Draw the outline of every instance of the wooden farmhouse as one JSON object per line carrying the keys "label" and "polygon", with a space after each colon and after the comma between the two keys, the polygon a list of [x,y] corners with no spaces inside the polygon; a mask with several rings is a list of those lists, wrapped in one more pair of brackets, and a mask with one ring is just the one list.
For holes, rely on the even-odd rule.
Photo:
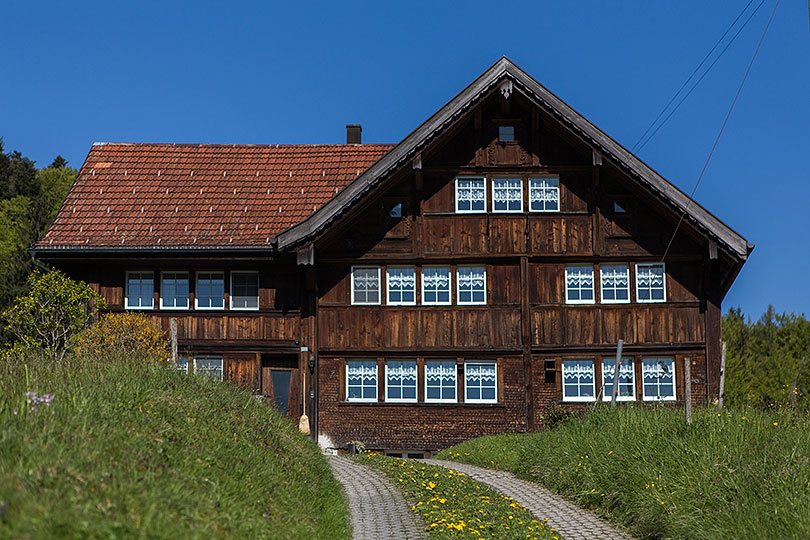
{"label": "wooden farmhouse", "polygon": [[539,430],[546,412],[555,407],[583,408],[612,394],[617,341],[625,340],[618,385],[620,401],[684,403],[684,363],[691,365],[691,393],[694,404],[715,401],[719,393],[721,302],[754,246],[739,235],[504,57],[397,144],[362,144],[359,126],[347,126],[346,145],[94,144],[52,226],[32,250],[34,258],[91,284],[105,299],[110,312],[133,310],[147,314],[168,330],[173,317],[178,325],[180,368],[243,384],[297,421],[305,412],[313,434],[324,448],[345,448],[350,441],[363,441],[369,449],[417,455],[485,434]]}

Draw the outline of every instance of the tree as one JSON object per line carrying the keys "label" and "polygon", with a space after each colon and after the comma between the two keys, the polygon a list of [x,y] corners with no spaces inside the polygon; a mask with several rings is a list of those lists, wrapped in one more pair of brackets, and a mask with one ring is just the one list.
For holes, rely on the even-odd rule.
{"label": "tree", "polygon": [[60,155],[57,155],[49,166],[49,168],[64,168],[68,165],[68,161]]}
{"label": "tree", "polygon": [[104,302],[101,296],[82,281],[75,281],[58,271],[43,273],[36,271],[29,276],[27,283],[29,291],[26,295],[16,298],[12,305],[1,315],[8,328],[16,338],[18,346],[28,350],[41,350],[57,361],[62,360],[73,342],[75,337],[94,318],[97,308],[104,307]]}
{"label": "tree", "polygon": [[80,334],[77,339],[77,354],[84,356],[106,356],[117,354],[124,354],[130,357],[154,360],[165,360],[170,357],[170,350],[165,331],[155,325],[150,317],[140,313],[126,312],[107,314]]}
{"label": "tree", "polygon": [[18,150],[7,154],[3,152],[3,142],[0,138],[0,199],[5,199],[14,197],[20,195],[31,197],[37,195],[39,191],[39,186],[36,175],[36,169],[33,161],[28,158],[23,156]]}

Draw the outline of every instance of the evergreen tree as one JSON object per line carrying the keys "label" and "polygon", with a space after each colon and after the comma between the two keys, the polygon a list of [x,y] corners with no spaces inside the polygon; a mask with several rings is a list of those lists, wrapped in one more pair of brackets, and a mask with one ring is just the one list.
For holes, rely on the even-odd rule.
{"label": "evergreen tree", "polygon": [[49,166],[49,168],[63,168],[67,167],[68,163],[68,161],[60,155],[57,155]]}

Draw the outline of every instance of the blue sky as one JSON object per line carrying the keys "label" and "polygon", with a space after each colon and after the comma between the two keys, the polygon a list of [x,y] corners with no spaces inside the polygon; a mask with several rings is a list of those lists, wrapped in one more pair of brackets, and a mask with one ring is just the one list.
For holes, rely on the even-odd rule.
{"label": "blue sky", "polygon": [[[345,123],[362,123],[364,142],[397,142],[504,54],[625,146],[631,147],[748,1],[637,2],[409,2],[405,3],[147,2],[0,2],[0,46],[4,52],[0,78],[0,132],[7,149],[18,149],[44,167],[59,153],[78,168],[93,141],[251,143],[343,143]],[[810,149],[810,32],[807,2],[782,2],[695,199],[758,246],[725,300],[723,309],[737,305],[756,319],[770,302],[779,311],[810,312],[810,287],[802,275],[810,265],[810,176],[807,172]],[[691,192],[776,0],[767,0],[697,89],[638,155],[685,192]]]}

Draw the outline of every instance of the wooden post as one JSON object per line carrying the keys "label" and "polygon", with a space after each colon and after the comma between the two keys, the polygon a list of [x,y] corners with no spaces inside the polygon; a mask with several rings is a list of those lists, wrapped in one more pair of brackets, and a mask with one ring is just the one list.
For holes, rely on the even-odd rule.
{"label": "wooden post", "polygon": [[687,424],[692,424],[692,408],[691,369],[691,362],[689,358],[684,358],[684,395],[686,419]]}
{"label": "wooden post", "polygon": [[172,363],[177,367],[178,353],[178,327],[177,318],[170,318],[171,346]]}
{"label": "wooden post", "polygon": [[725,341],[722,341],[721,348],[721,356],[720,375],[719,386],[718,405],[718,409],[722,410],[724,403],[724,385],[725,375],[726,355],[726,351],[727,347]]}
{"label": "wooden post", "polygon": [[619,393],[619,379],[621,362],[622,358],[623,341],[621,338],[618,342],[615,365],[614,369],[613,386],[613,394],[611,402],[611,406],[612,408],[616,406],[617,397]]}

